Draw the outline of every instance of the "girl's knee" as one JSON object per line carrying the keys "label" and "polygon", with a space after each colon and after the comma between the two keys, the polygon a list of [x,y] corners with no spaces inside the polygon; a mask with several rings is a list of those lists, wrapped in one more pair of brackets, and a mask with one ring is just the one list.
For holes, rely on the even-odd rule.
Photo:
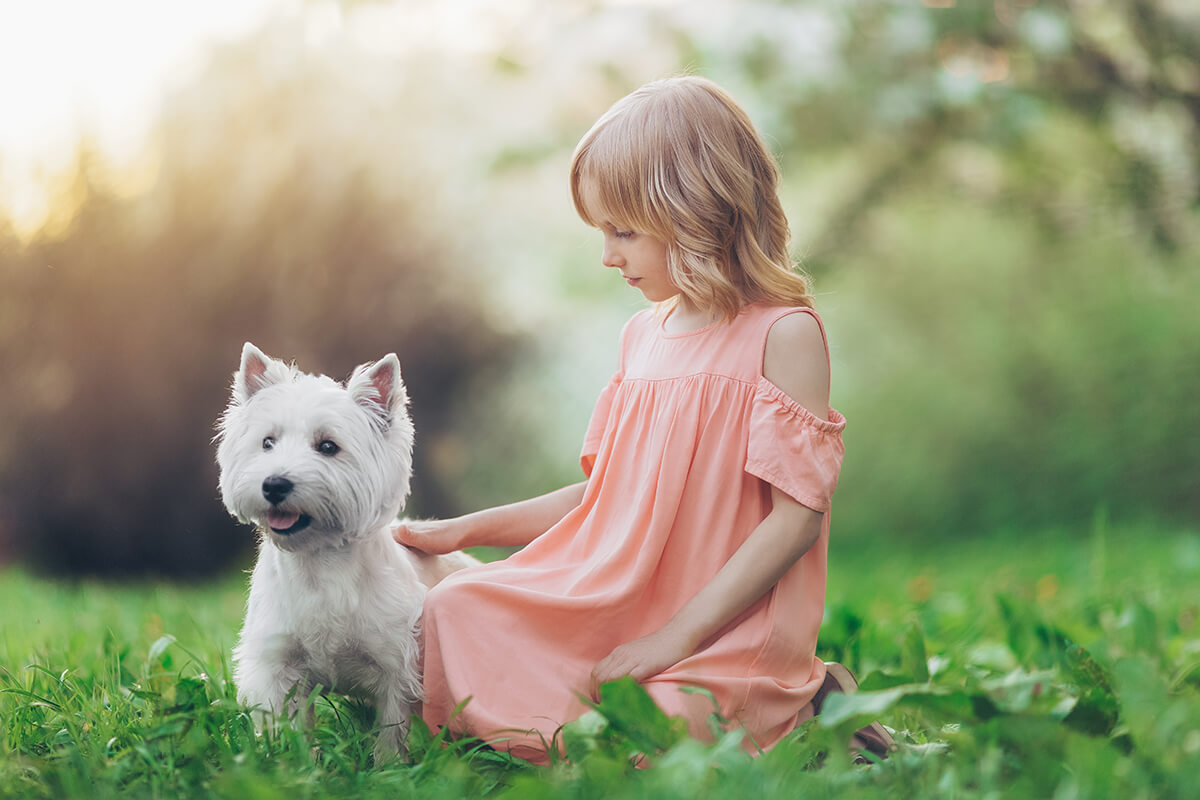
{"label": "girl's knee", "polygon": [[424,602],[424,616],[427,621],[434,619],[443,612],[454,607],[459,604],[469,591],[469,581],[461,580],[461,573],[453,573],[426,591]]}
{"label": "girl's knee", "polygon": [[425,596],[423,614],[425,628],[429,626],[446,606],[449,598],[453,596],[453,588],[448,581],[443,581],[427,591]]}

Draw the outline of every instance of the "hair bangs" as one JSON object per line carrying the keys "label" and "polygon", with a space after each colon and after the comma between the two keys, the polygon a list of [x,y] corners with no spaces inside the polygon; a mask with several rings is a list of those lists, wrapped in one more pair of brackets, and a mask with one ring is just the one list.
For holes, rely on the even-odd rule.
{"label": "hair bangs", "polygon": [[656,152],[632,114],[620,112],[632,102],[617,104],[594,125],[576,148],[570,172],[571,190],[577,213],[584,222],[596,228],[606,222],[616,227],[651,234],[665,239],[670,237],[670,222],[649,193],[653,185],[653,166]]}

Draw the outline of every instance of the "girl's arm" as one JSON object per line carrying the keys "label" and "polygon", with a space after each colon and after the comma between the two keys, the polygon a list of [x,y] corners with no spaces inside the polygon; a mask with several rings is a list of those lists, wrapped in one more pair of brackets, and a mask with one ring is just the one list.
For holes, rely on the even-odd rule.
{"label": "girl's arm", "polygon": [[[629,674],[640,681],[666,669],[695,652],[699,645],[765,594],[814,545],[821,531],[823,514],[805,506],[773,485],[771,489],[772,510],[715,576],[658,631],[618,647],[592,669],[589,691],[596,700],[600,684]],[[809,314],[792,314],[777,320],[768,334],[763,369],[764,375],[800,404],[822,419],[828,419],[829,373],[824,341],[818,322]]]}
{"label": "girl's arm", "polygon": [[401,544],[432,554],[440,554],[475,546],[524,546],[552,527],[581,503],[588,482],[584,481],[537,497],[498,507],[483,510],[448,520],[403,520],[392,527],[394,539]]}

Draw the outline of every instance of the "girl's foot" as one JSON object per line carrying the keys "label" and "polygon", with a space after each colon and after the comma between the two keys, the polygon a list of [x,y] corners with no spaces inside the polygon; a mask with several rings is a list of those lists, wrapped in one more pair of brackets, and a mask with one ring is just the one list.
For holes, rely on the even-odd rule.
{"label": "girl's foot", "polygon": [[[857,731],[851,741],[851,749],[857,763],[870,763],[869,759],[861,754],[864,750],[881,759],[887,758],[890,751],[896,749],[894,739],[880,723],[874,722]],[[831,692],[838,692],[853,694],[857,689],[857,682],[850,670],[837,662],[825,662],[827,670],[825,679],[813,701],[814,715],[819,714],[824,701]]]}

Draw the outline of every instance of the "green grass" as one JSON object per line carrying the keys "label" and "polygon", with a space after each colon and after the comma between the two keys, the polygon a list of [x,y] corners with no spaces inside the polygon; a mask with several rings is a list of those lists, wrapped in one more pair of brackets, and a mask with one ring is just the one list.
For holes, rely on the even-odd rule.
{"label": "green grass", "polygon": [[[209,585],[64,583],[45,580],[14,568],[0,573],[0,604],[5,618],[0,646],[0,797],[459,797],[953,797],[1189,797],[1200,775],[1200,532],[1155,526],[1109,528],[1101,518],[1085,537],[1059,532],[963,541],[916,550],[883,540],[871,551],[834,544],[821,653],[853,667],[864,684],[858,696],[831,698],[822,717],[761,758],[750,760],[729,736],[708,745],[687,739],[631,684],[610,684],[600,709],[560,732],[568,756],[550,768],[534,768],[468,742],[447,743],[416,725],[412,762],[372,766],[372,712],[349,700],[317,698],[315,729],[256,736],[231,684],[229,658],[243,608],[245,576],[239,574]],[[852,729],[875,717],[896,730],[902,750],[881,765],[855,766],[842,746]],[[633,767],[634,753],[648,753],[651,770]]]}

